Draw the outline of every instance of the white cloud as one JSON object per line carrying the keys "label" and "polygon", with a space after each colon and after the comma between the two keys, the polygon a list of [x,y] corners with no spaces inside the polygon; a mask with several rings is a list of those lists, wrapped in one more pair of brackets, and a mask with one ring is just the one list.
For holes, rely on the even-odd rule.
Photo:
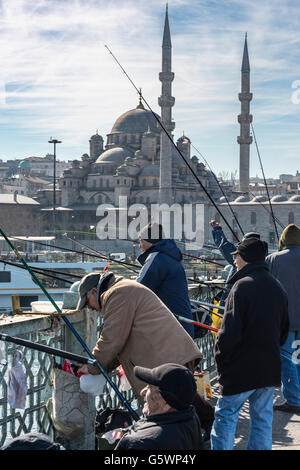
{"label": "white cloud", "polygon": [[[88,150],[88,138],[97,128],[104,137],[120,114],[136,106],[138,100],[136,92],[105,48],[105,43],[109,46],[154,110],[159,113],[157,101],[160,91],[158,76],[161,66],[161,47],[165,2],[161,0],[141,1],[67,0],[63,1],[45,0],[7,0],[2,2],[0,13],[0,46],[1,56],[0,89],[6,88],[6,103],[0,102],[1,124],[10,129],[10,141],[2,140],[2,151],[12,158],[17,152],[12,134],[28,136],[24,151],[28,151],[28,139],[32,139],[32,153],[38,153],[41,140],[50,134],[64,140],[60,150],[68,159]],[[239,133],[237,118],[241,108],[237,96],[240,89],[240,73],[244,36],[247,30],[251,70],[251,84],[253,99],[251,106],[255,126],[265,131],[261,142],[270,142],[281,127],[288,131],[291,120],[297,120],[300,108],[290,103],[292,81],[300,79],[300,65],[298,61],[300,18],[300,6],[290,0],[195,0],[173,0],[168,3],[173,49],[173,68],[175,75],[173,94],[176,98],[174,117],[176,124],[175,138],[184,130],[215,168],[238,168],[238,145],[235,138]],[[296,125],[291,132],[283,132],[278,148],[294,151],[298,144]],[[271,162],[274,154],[266,148],[265,159]],[[270,165],[271,171],[279,173],[279,166]]]}

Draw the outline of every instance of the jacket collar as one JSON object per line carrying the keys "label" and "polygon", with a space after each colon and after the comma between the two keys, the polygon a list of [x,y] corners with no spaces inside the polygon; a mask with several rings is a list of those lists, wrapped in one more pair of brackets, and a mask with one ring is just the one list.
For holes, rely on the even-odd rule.
{"label": "jacket collar", "polygon": [[185,421],[193,416],[194,411],[194,407],[190,405],[190,407],[183,410],[180,410],[168,413],[159,414],[141,418],[138,423],[139,423],[145,428],[156,426],[162,424],[171,424],[183,421]]}
{"label": "jacket collar", "polygon": [[232,276],[228,279],[227,284],[231,284],[232,285],[239,280],[247,276],[253,272],[258,271],[264,270],[269,271],[268,265],[264,262],[256,262],[252,263],[249,263],[242,268],[242,269],[238,271]]}

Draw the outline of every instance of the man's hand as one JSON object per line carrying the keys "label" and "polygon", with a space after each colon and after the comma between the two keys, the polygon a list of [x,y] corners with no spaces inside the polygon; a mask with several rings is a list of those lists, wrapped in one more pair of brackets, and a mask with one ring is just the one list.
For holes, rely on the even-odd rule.
{"label": "man's hand", "polygon": [[88,368],[87,364],[82,365],[78,370],[78,373],[85,374],[89,374]]}
{"label": "man's hand", "polygon": [[210,223],[211,227],[215,228],[216,227],[220,227],[220,224],[214,220],[211,220]]}

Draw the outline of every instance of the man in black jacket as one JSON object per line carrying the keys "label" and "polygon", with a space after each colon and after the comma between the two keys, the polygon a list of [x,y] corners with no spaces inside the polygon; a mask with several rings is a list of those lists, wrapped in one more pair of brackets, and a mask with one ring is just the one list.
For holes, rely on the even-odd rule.
{"label": "man in black jacket", "polygon": [[249,238],[240,243],[233,254],[237,271],[228,282],[233,284],[225,305],[225,310],[215,349],[215,356],[222,394],[217,403],[215,410],[215,419],[211,436],[213,450],[229,450],[233,448],[236,426],[240,410],[248,398],[251,423],[250,435],[247,449],[272,449],[273,394],[275,386],[279,386],[281,382],[281,370],[280,347],[285,341],[288,334],[289,324],[287,295],[279,282],[268,272],[268,268],[265,262],[265,246],[263,242],[254,238]]}
{"label": "man in black jacket", "polygon": [[143,410],[144,417],[139,420],[134,426],[119,442],[115,450],[184,450],[199,450],[203,448],[200,422],[192,404],[197,393],[194,376],[186,367],[176,364],[168,363],[152,369],[135,366],[134,371],[136,377],[148,384],[141,392],[145,402]]}

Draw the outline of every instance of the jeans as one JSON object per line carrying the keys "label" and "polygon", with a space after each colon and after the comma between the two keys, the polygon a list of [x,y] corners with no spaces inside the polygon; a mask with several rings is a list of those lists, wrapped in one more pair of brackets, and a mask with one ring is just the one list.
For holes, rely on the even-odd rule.
{"label": "jeans", "polygon": [[215,408],[215,418],[211,435],[211,448],[214,450],[232,450],[234,445],[235,434],[239,413],[247,399],[249,400],[250,424],[250,433],[247,446],[247,450],[272,450],[272,432],[274,387],[268,387],[249,391],[243,393],[225,396],[219,398]]}
{"label": "jeans", "polygon": [[[300,407],[300,353],[297,353],[300,347],[300,332],[290,331],[287,339],[281,350],[282,371],[281,375],[282,383],[282,392],[285,399],[289,405],[298,406]],[[287,352],[294,353],[294,358]],[[294,344],[294,347],[292,347],[294,340],[299,342]]]}

